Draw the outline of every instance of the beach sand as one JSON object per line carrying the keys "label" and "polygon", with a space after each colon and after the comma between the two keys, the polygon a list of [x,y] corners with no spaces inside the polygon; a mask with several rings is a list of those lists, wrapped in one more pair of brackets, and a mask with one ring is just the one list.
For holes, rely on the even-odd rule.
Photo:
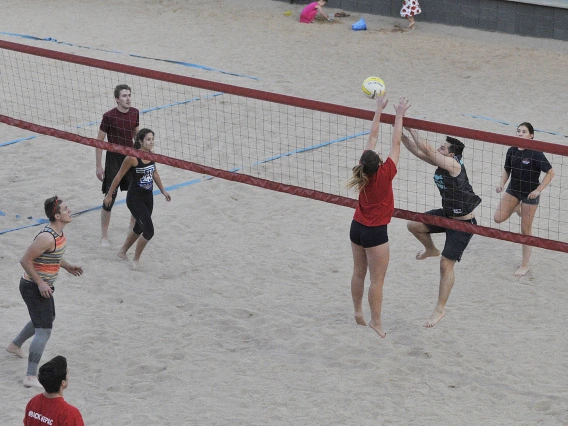
{"label": "beach sand", "polygon": [[[171,191],[172,203],[156,195],[154,215],[156,234],[142,255],[143,271],[133,271],[115,255],[125,235],[130,213],[123,203],[112,211],[110,248],[99,247],[100,210],[79,215],[64,229],[69,242],[65,259],[84,268],[84,276],[76,278],[62,271],[55,288],[57,319],[41,363],[59,354],[68,358],[70,383],[64,398],[81,410],[86,425],[564,425],[568,423],[566,254],[534,248],[530,274],[520,279],[512,277],[522,257],[520,245],[475,236],[456,269],[456,282],[443,320],[431,330],[421,327],[434,307],[438,290],[439,260],[413,260],[420,247],[402,220],[394,219],[389,227],[391,258],[384,291],[383,324],[388,336],[381,340],[372,329],[354,324],[350,291],[352,262],[348,231],[354,210],[214,178]],[[422,23],[418,15],[415,31],[398,31],[403,19],[364,15],[369,31],[353,32],[349,26],[362,16],[354,13],[333,23],[300,24],[296,21],[302,6],[279,1],[251,0],[245,2],[56,0],[44,3],[6,0],[3,6],[0,31],[53,38],[73,44],[187,62],[258,77],[260,81],[147,60],[148,68],[366,109],[374,107],[359,91],[362,79],[377,73],[385,80],[392,103],[402,95],[411,99],[410,117],[513,135],[517,123],[530,120],[536,127],[567,135],[565,75],[568,65],[568,43]],[[2,147],[0,229],[24,226],[43,216],[43,200],[57,193],[76,211],[98,206],[102,201],[92,148],[44,136]],[[40,227],[28,227],[0,235],[0,265],[3,272],[0,341],[9,344],[29,318],[17,288],[22,269],[18,262]],[[27,401],[38,392],[22,386],[27,360],[0,353],[0,425],[21,425]],[[136,65],[144,60],[74,47],[0,35],[5,40]],[[194,173],[158,165],[165,186],[201,177]],[[0,124],[2,142],[33,135],[26,131]],[[565,137],[539,133],[538,139],[565,144]],[[509,126],[467,114],[515,123]],[[441,248],[445,237],[436,235],[435,241]],[[331,1],[325,10],[335,12]]]}

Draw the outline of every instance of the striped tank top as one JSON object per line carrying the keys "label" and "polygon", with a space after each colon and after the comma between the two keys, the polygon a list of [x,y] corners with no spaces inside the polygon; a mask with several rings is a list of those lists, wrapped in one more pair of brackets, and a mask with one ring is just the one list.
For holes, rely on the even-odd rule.
{"label": "striped tank top", "polygon": [[[62,258],[66,248],[66,238],[63,234],[59,235],[50,226],[45,226],[43,230],[38,235],[44,232],[48,232],[54,237],[55,243],[55,249],[49,252],[45,252],[33,261],[34,268],[43,281],[45,281],[49,286],[53,287],[59,271]],[[29,281],[32,281],[25,272],[23,278]]]}

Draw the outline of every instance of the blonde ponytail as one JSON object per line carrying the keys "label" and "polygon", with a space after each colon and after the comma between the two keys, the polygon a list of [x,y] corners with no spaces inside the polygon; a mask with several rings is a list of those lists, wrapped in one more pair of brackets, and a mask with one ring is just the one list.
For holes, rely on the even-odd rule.
{"label": "blonde ponytail", "polygon": [[368,176],[363,172],[364,166],[363,164],[359,164],[352,168],[353,173],[352,177],[348,181],[346,185],[347,189],[356,188],[357,192],[361,192],[366,185],[369,181]]}

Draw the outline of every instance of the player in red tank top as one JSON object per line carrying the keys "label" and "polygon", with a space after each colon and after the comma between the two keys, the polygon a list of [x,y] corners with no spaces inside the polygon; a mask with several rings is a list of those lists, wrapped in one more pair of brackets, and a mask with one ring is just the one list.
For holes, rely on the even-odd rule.
{"label": "player in red tank top", "polygon": [[383,338],[386,334],[382,328],[381,317],[383,286],[389,260],[389,249],[387,227],[394,209],[392,182],[397,171],[396,167],[399,159],[403,120],[404,114],[410,106],[403,97],[395,108],[396,114],[391,149],[387,159],[384,163],[378,153],[374,151],[378,140],[381,113],[388,103],[382,96],[377,99],[377,106],[367,144],[358,165],[353,168],[353,175],[347,184],[347,188],[356,188],[359,193],[359,202],[351,226],[350,235],[354,264],[351,286],[356,322],[361,325],[367,325],[363,315],[362,304],[365,277],[369,269],[371,283],[368,296],[371,312],[370,326]]}

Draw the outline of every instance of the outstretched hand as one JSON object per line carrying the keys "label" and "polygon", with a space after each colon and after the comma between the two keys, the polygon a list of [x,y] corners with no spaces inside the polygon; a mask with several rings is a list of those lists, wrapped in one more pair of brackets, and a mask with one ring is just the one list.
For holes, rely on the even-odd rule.
{"label": "outstretched hand", "polygon": [[387,105],[388,104],[388,100],[385,99],[385,94],[382,95],[376,98],[377,106],[377,110],[378,110],[382,111]]}
{"label": "outstretched hand", "polygon": [[398,105],[393,106],[395,110],[397,116],[404,116],[405,113],[410,107],[409,101],[404,97],[400,97]]}

